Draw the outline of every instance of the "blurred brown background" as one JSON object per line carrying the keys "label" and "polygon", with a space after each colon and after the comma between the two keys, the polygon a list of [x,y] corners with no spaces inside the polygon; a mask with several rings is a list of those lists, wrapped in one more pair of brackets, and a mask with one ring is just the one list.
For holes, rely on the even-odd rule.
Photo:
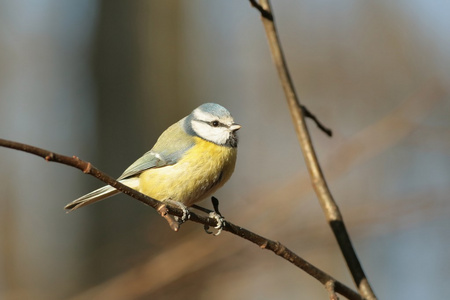
{"label": "blurred brown background", "polygon": [[[231,221],[284,244],[315,265],[353,287],[351,278],[313,193],[270,54],[258,13],[245,1],[99,1],[13,0],[0,2],[0,136],[87,160],[115,177],[153,145],[159,133],[203,102],[217,102],[227,107],[242,126],[237,167],[231,181],[215,195],[221,200],[221,211]],[[302,1],[273,1],[274,12],[292,76],[303,103],[335,132],[331,140],[309,122],[314,142],[333,193],[343,213],[357,253],[379,299],[441,299],[449,295],[450,265],[448,251],[450,244],[450,138],[449,72],[450,68],[450,4],[444,1]],[[153,210],[122,195],[66,215],[63,205],[102,184],[76,170],[9,149],[0,149],[0,299],[212,299],[327,299],[327,293],[319,283],[281,259],[225,232],[217,238],[205,234],[199,224],[187,223],[175,234]]]}

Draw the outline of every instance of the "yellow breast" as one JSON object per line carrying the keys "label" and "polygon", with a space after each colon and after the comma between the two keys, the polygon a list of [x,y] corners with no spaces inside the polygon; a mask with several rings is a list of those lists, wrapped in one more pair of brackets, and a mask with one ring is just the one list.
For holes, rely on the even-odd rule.
{"label": "yellow breast", "polygon": [[229,179],[234,171],[237,154],[237,149],[224,146],[220,146],[197,137],[194,137],[196,144],[186,152],[180,160],[174,165],[150,169],[143,172],[140,176],[139,191],[151,197],[161,201],[169,199],[181,202],[186,205],[189,206],[211,195]]}

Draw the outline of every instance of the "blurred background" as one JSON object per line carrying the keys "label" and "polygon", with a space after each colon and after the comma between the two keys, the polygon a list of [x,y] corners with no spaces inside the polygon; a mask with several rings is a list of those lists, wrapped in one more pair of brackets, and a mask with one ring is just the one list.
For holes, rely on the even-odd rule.
{"label": "blurred background", "polygon": [[[105,1],[13,0],[0,2],[0,137],[30,144],[63,154],[79,156],[112,176],[119,176],[128,165],[153,146],[160,132],[204,102],[217,102],[228,108],[241,126],[237,167],[231,180],[217,193],[224,216],[235,223],[282,243],[315,265],[354,288],[349,272],[313,193],[287,107],[271,58],[259,14],[245,1]],[[312,122],[308,123],[326,177],[343,214],[357,253],[379,299],[444,299],[449,295],[450,265],[450,183],[450,4],[445,1],[350,1],[304,0],[300,1],[274,1],[273,8],[287,60],[301,101],[325,124],[333,129],[333,138],[326,137]],[[317,281],[280,258],[224,231],[218,238],[204,234],[202,226],[188,222],[175,234],[155,211],[126,196],[121,195],[66,215],[63,205],[103,184],[75,169],[52,163],[26,153],[0,148],[0,299],[212,299],[328,299],[326,291]]]}

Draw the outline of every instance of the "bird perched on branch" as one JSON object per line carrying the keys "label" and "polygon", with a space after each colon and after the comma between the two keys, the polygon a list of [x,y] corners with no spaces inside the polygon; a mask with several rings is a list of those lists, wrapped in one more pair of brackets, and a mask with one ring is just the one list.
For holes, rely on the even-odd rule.
{"label": "bird perched on branch", "polygon": [[[146,153],[125,170],[123,174],[119,177],[118,181],[140,192],[160,201],[171,201],[180,205],[189,206],[211,195],[229,179],[234,171],[237,154],[237,148],[238,140],[236,132],[242,127],[235,123],[229,111],[220,105],[213,103],[205,103],[192,111],[192,113],[171,126],[163,132],[151,150]],[[104,199],[119,193],[116,189],[108,185],[98,189],[81,197],[66,205],[64,209],[73,210]]]}

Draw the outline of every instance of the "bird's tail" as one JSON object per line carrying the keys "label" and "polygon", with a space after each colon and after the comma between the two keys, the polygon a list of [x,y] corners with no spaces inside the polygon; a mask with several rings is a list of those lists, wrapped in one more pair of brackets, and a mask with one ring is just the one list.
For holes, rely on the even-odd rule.
{"label": "bird's tail", "polygon": [[[73,201],[65,206],[65,210],[66,209],[71,211],[79,208],[96,202],[108,198],[121,192],[111,186],[108,185],[93,191]],[[133,178],[124,179],[119,181],[123,184],[134,189],[137,189],[139,185],[139,179],[135,177]]]}

